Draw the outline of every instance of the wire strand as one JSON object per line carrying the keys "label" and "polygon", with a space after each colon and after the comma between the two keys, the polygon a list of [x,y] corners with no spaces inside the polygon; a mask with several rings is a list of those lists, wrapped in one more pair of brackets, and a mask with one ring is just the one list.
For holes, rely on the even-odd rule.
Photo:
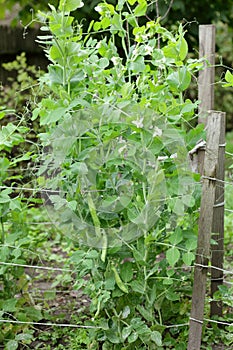
{"label": "wire strand", "polygon": [[49,323],[51,322],[45,323],[24,321],[12,320],[0,319],[0,323],[8,323],[21,324],[34,325],[54,327],[65,327],[76,328],[93,329],[101,329],[101,327],[94,326],[90,326],[73,324],[65,323],[66,324],[54,323]]}
{"label": "wire strand", "polygon": [[56,268],[43,266],[31,265],[24,264],[10,263],[0,261],[0,265],[10,266],[21,267],[30,268],[39,269],[55,271],[66,272],[73,272],[73,270],[69,269]]}

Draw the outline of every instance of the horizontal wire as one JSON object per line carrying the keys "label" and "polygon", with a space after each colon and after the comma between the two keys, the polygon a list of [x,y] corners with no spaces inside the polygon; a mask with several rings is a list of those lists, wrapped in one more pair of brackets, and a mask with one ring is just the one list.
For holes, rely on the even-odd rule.
{"label": "horizontal wire", "polygon": [[74,324],[70,324],[50,323],[51,322],[45,323],[24,321],[12,320],[0,319],[0,323],[10,323],[19,324],[36,325],[42,326],[57,327],[65,327],[76,328],[93,329],[101,329],[101,327],[91,326],[80,325]]}
{"label": "horizontal wire", "polygon": [[[67,290],[49,289],[44,288],[38,289],[40,288],[31,286],[27,291],[26,293],[22,292],[21,294],[23,295],[25,294],[29,294],[33,296],[34,294],[43,293],[52,293],[60,296],[61,294],[65,295],[69,295],[73,293],[73,297],[80,297],[80,296],[88,298],[88,295],[81,293],[81,290],[79,295],[79,290]],[[40,282],[38,279],[36,282]],[[38,299],[37,297],[34,298]],[[44,300],[44,298],[41,299]]]}
{"label": "horizontal wire", "polygon": [[205,265],[194,263],[194,268],[195,266],[199,267],[211,269],[217,270],[229,275],[233,275],[233,271],[229,271],[218,267],[216,266],[209,265]]}
{"label": "horizontal wire", "polygon": [[168,325],[162,325],[162,327],[169,328],[171,328],[184,327],[189,325],[189,323],[184,323],[182,324]]}
{"label": "horizontal wire", "polygon": [[52,190],[44,189],[30,188],[24,187],[4,186],[0,186],[0,189],[11,189],[18,190],[33,191],[49,193],[67,193],[66,191],[58,190]]}
{"label": "horizontal wire", "polygon": [[20,168],[14,167],[16,168],[7,169],[6,172],[16,172],[18,173],[20,171],[25,171],[29,172],[29,171],[33,174],[31,175],[36,175],[32,173],[34,172],[33,171],[37,170],[35,171],[42,169],[39,167],[34,167],[24,168]]}
{"label": "horizontal wire", "polygon": [[[32,225],[53,225],[54,227],[54,224],[58,224],[60,223],[52,222],[25,222],[27,223],[25,224]],[[8,222],[8,224],[13,222],[14,224],[15,222],[16,221],[6,221],[7,224]],[[16,222],[19,226],[20,225],[24,225],[25,223],[22,223],[20,224]]]}
{"label": "horizontal wire", "polygon": [[[90,326],[74,324],[64,323],[65,324],[59,323],[52,323],[48,322],[42,323],[38,322],[22,321],[14,320],[0,319],[0,323],[24,324],[35,326],[36,325],[40,326],[59,327],[81,328],[84,329],[102,329],[101,327],[95,326]],[[194,318],[190,317],[190,320],[193,321],[203,324],[203,321],[204,321],[221,325],[229,326],[233,326],[233,323],[223,321],[219,321],[211,319],[203,318],[203,320],[199,320]],[[184,327],[189,325],[189,323],[182,323],[184,324],[165,325],[161,325],[161,327],[169,328]]]}
{"label": "horizontal wire", "polygon": [[226,184],[231,185],[233,185],[233,182],[231,182],[219,179],[214,177],[206,176],[205,177],[203,174],[202,179],[208,179],[214,181],[215,181]]}
{"label": "horizontal wire", "polygon": [[193,321],[202,325],[203,324],[203,320],[199,320],[192,317],[188,318],[191,320],[189,321]]}
{"label": "horizontal wire", "polygon": [[0,265],[9,266],[21,267],[30,268],[39,269],[55,271],[68,272],[73,272],[73,270],[69,269],[56,268],[43,266],[32,265],[22,264],[13,263],[1,262],[0,260]]}
{"label": "horizontal wire", "polygon": [[[38,269],[49,270],[53,271],[70,272],[75,272],[71,269],[56,268],[43,266],[33,265],[21,264],[13,263],[9,263],[0,261],[0,265],[9,266],[21,267]],[[200,264],[194,263],[194,265],[186,266],[185,267],[186,268],[194,268],[195,266],[205,268],[212,269],[216,270],[221,271],[227,275],[233,275],[233,271],[226,270],[218,267],[217,266],[207,265]],[[184,267],[180,267],[181,268],[174,268],[177,269],[183,269]],[[168,246],[172,246],[170,245],[168,244]],[[186,251],[183,249],[182,249],[182,250]],[[200,256],[202,256],[201,254]]]}
{"label": "horizontal wire", "polygon": [[[203,320],[207,322],[213,323],[221,325],[232,326],[233,324],[233,323],[221,321],[210,319],[204,318]],[[192,320],[199,321],[195,319],[194,319]]]}

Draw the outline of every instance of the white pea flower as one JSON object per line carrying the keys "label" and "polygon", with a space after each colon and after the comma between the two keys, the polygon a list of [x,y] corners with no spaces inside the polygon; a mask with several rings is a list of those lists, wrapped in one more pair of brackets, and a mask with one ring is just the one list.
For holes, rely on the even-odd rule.
{"label": "white pea flower", "polygon": [[153,137],[160,136],[162,135],[162,130],[155,126],[154,129]]}
{"label": "white pea flower", "polygon": [[138,119],[140,120],[132,121],[132,124],[136,125],[138,129],[139,128],[143,128],[143,118]]}

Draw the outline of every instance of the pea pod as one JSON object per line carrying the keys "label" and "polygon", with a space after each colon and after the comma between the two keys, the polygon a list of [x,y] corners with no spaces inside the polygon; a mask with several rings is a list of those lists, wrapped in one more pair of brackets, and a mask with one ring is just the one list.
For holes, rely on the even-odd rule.
{"label": "pea pod", "polygon": [[[90,193],[89,192],[87,198],[88,200],[88,204],[91,216],[95,227],[95,231],[98,238],[101,238],[101,231],[99,218],[98,218],[96,210],[95,205],[92,198]],[[103,246],[101,255],[101,259],[104,263],[106,259],[107,250],[107,246],[108,242],[107,241],[107,236],[104,232],[103,235]]]}
{"label": "pea pod", "polygon": [[107,253],[107,249],[108,243],[107,236],[105,232],[102,232],[103,238],[103,244],[101,256],[101,260],[104,262],[105,262]]}
{"label": "pea pod", "polygon": [[121,290],[125,293],[128,293],[128,289],[126,285],[124,284],[119,275],[115,267],[113,265],[112,268],[111,268],[114,273],[115,281],[120,290]]}

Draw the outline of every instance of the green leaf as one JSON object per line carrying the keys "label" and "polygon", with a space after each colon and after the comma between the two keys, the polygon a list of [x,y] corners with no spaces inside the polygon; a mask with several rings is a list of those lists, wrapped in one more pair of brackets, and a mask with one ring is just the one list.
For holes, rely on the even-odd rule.
{"label": "green leaf", "polygon": [[106,330],[105,333],[108,340],[109,341],[114,344],[118,344],[122,341],[121,340],[118,334],[117,329],[114,328],[112,329],[113,328]]}
{"label": "green leaf", "polygon": [[12,254],[16,259],[20,257],[22,253],[22,250],[19,248],[14,249],[12,250]]}
{"label": "green leaf", "polygon": [[131,311],[129,306],[127,306],[129,305],[125,306],[122,312],[122,318],[125,319],[130,315]]}
{"label": "green leaf", "polygon": [[170,289],[169,288],[166,292],[166,297],[168,300],[175,301],[180,300],[180,296],[176,293],[174,292]]}
{"label": "green leaf", "polygon": [[48,68],[48,80],[51,84],[52,83],[63,85],[64,81],[63,80],[64,73],[63,68],[58,65],[49,65]]}
{"label": "green leaf", "polygon": [[132,7],[136,2],[137,0],[127,0],[127,1]]}
{"label": "green leaf", "polygon": [[153,331],[151,334],[151,340],[158,346],[162,346],[162,335],[157,331]]}
{"label": "green leaf", "polygon": [[22,341],[26,342],[29,341],[35,337],[31,334],[29,333],[19,333],[21,334],[17,334],[15,337],[16,340],[18,341]]}
{"label": "green leaf", "polygon": [[141,293],[139,294],[144,294],[145,292],[145,286],[143,282],[144,281],[133,280],[130,284],[130,285],[134,292]]}
{"label": "green leaf", "polygon": [[74,19],[74,17],[68,16],[64,16],[64,13],[60,12],[60,13],[55,12],[50,18],[49,25],[50,30],[52,33],[53,34],[61,39],[62,38],[67,38],[71,36],[72,36],[73,32],[72,23]]}
{"label": "green leaf", "polygon": [[[7,247],[1,247],[0,250],[0,257],[1,261],[6,262],[10,259],[9,258],[8,256],[10,255],[9,248]],[[0,302],[0,309],[2,309],[4,311],[1,300]],[[16,237],[14,236],[18,236],[14,234],[13,237],[14,238]],[[13,239],[13,242],[15,242],[15,239]],[[6,242],[7,244],[9,239]],[[12,236],[11,234],[10,236]],[[14,298],[13,300],[15,300]]]}
{"label": "green leaf", "polygon": [[146,14],[147,8],[147,2],[145,1],[140,1],[140,2],[136,7],[134,11],[134,15],[137,17],[144,16]]}
{"label": "green leaf", "polygon": [[123,207],[124,208],[125,208],[129,205],[131,201],[131,197],[130,197],[127,195],[121,195],[119,200],[121,204]]}
{"label": "green leaf", "polygon": [[185,37],[181,37],[181,40],[180,38],[178,49],[179,47],[179,55],[181,60],[183,61],[186,57],[188,53],[188,45],[185,39],[183,38]]}
{"label": "green leaf", "polygon": [[181,92],[187,89],[189,86],[191,82],[191,75],[189,71],[188,71],[186,67],[182,67],[179,71],[179,91],[181,91]]}
{"label": "green leaf", "polygon": [[111,4],[105,3],[107,2],[101,2],[103,3],[99,3],[95,8],[95,12],[96,10],[100,15],[104,17],[105,16],[110,16],[108,15],[112,16],[113,15],[115,11],[114,10],[114,6]]}
{"label": "green leaf", "polygon": [[101,27],[104,29],[108,28],[110,26],[111,22],[110,18],[106,17],[104,17],[100,23]]}
{"label": "green leaf", "polygon": [[63,54],[61,50],[58,50],[60,49],[56,46],[54,45],[50,48],[49,52],[49,56],[52,61],[55,60],[53,61],[58,61],[58,59],[60,59],[62,60],[58,63],[62,62],[63,56]]}
{"label": "green leaf", "polygon": [[0,120],[4,118],[5,117],[5,113],[6,112],[2,111],[0,113]]}
{"label": "green leaf", "polygon": [[164,278],[163,281],[163,285],[172,285],[174,281],[173,280],[172,278]]}
{"label": "green leaf", "polygon": [[195,110],[198,106],[199,102],[197,101],[194,103],[188,99],[185,102],[185,104],[183,108],[182,106],[181,113],[183,114],[192,113],[194,112],[194,108]]}
{"label": "green leaf", "polygon": [[107,67],[109,64],[109,60],[105,57],[102,58],[101,57],[98,63],[99,67],[103,69]]}
{"label": "green leaf", "polygon": [[115,288],[115,278],[113,273],[111,273],[112,271],[106,275],[105,284],[105,289],[108,290],[114,290]]}
{"label": "green leaf", "polygon": [[138,339],[138,335],[137,332],[133,332],[129,335],[128,340],[129,343],[133,343]]}
{"label": "green leaf", "polygon": [[123,328],[122,331],[122,337],[124,341],[128,338],[132,331],[132,327],[131,326],[127,326]]}
{"label": "green leaf", "polygon": [[152,311],[149,307],[148,311],[145,307],[141,306],[143,305],[138,304],[136,307],[136,308],[144,319],[149,322],[153,322],[154,318],[153,313],[152,315]]}
{"label": "green leaf", "polygon": [[0,204],[8,203],[11,202],[11,198],[8,196],[0,196]]}
{"label": "green leaf", "polygon": [[93,27],[94,31],[98,31],[102,28],[101,27],[102,22],[95,22]]}
{"label": "green leaf", "polygon": [[134,271],[133,270],[133,265],[134,267],[133,263],[127,261],[125,262],[124,263],[120,265],[120,275],[123,281],[126,283],[132,280],[133,279],[133,275]]}
{"label": "green leaf", "polygon": [[79,8],[83,7],[84,5],[84,3],[80,0],[60,0],[59,9],[61,11],[69,12],[74,11]]}
{"label": "green leaf", "polygon": [[191,252],[186,252],[188,253],[184,253],[182,256],[183,261],[185,265],[190,266],[195,259],[195,254]]}
{"label": "green leaf", "polygon": [[118,0],[118,4],[117,4],[116,8],[118,11],[122,11],[123,10],[123,6],[124,6],[126,0]]}
{"label": "green leaf", "polygon": [[174,205],[172,209],[173,212],[179,216],[182,216],[184,213],[184,205],[181,199],[177,198],[174,198]]}
{"label": "green leaf", "polygon": [[168,249],[166,253],[166,258],[169,264],[169,265],[173,267],[178,261],[180,257],[180,252],[178,248],[174,247],[173,247],[169,249]]}
{"label": "green leaf", "polygon": [[71,165],[70,169],[72,170],[72,174],[77,174],[81,176],[88,174],[88,169],[86,163],[82,162],[75,162],[75,163]]}
{"label": "green leaf", "polygon": [[221,86],[226,87],[233,87],[233,75],[228,69],[225,75],[225,80],[228,82],[224,84]]}
{"label": "green leaf", "polygon": [[5,346],[6,346],[5,349],[6,350],[14,350],[18,349],[18,347],[19,343],[15,340],[11,340],[7,342]]}
{"label": "green leaf", "polygon": [[169,241],[172,245],[176,245],[180,243],[183,239],[183,233],[181,229],[179,228],[177,228],[173,234],[171,234],[170,238],[169,236]]}
{"label": "green leaf", "polygon": [[97,259],[99,256],[99,252],[97,250],[91,249],[93,250],[88,251],[85,257],[85,258],[90,259]]}
{"label": "green leaf", "polygon": [[144,62],[144,57],[142,56],[138,56],[135,60],[130,62],[129,67],[133,72],[137,74],[142,72],[144,71],[146,66]]}
{"label": "green leaf", "polygon": [[233,75],[228,69],[225,75],[225,80],[233,86]]}
{"label": "green leaf", "polygon": [[16,311],[16,309],[17,299],[13,298],[12,299],[2,300],[0,304],[1,309],[5,312],[12,312]]}
{"label": "green leaf", "polygon": [[195,198],[191,195],[187,194],[187,195],[182,196],[182,201],[185,205],[189,207],[193,207],[195,204]]}
{"label": "green leaf", "polygon": [[171,90],[177,92],[182,92],[188,88],[191,82],[191,75],[190,73],[185,66],[181,67],[181,68],[174,72],[174,71],[170,74],[168,75],[167,79],[166,79]]}
{"label": "green leaf", "polygon": [[134,249],[133,251],[133,255],[137,263],[142,264],[140,265],[145,265],[144,257],[138,250]]}
{"label": "green leaf", "polygon": [[191,250],[195,250],[197,246],[197,240],[192,238],[190,239],[188,239],[185,244],[186,249],[190,251]]}
{"label": "green leaf", "polygon": [[73,211],[75,211],[77,207],[77,202],[74,200],[67,202],[67,204],[68,208],[69,208]]}
{"label": "green leaf", "polygon": [[63,107],[59,107],[55,109],[48,112],[47,115],[43,116],[43,117],[41,116],[40,124],[43,125],[54,123],[58,121],[63,117],[67,116],[68,118],[68,114],[66,114],[67,108]]}
{"label": "green leaf", "polygon": [[32,118],[31,119],[32,121],[36,120],[39,115],[41,109],[42,108],[38,107],[34,109],[32,113]]}
{"label": "green leaf", "polygon": [[200,139],[205,139],[205,132],[204,128],[205,126],[203,123],[196,126],[196,127],[192,129],[187,133],[186,134],[185,139],[185,143],[191,148],[193,148],[197,143]]}
{"label": "green leaf", "polygon": [[55,210],[58,210],[66,205],[67,205],[67,201],[66,199],[61,197],[58,195],[50,195],[49,198],[54,205]]}
{"label": "green leaf", "polygon": [[171,198],[169,204],[170,207],[173,213],[175,213],[175,214],[180,216],[184,215],[184,204],[181,199],[177,198]]}
{"label": "green leaf", "polygon": [[34,307],[25,307],[24,309],[26,316],[30,318],[30,320],[36,321],[40,321],[43,317],[41,310],[39,310]]}

